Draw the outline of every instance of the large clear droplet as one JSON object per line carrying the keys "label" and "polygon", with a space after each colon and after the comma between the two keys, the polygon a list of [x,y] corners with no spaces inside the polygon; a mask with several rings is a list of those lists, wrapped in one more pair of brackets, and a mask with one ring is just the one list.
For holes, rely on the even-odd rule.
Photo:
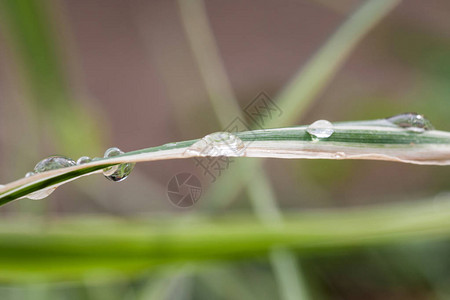
{"label": "large clear droplet", "polygon": [[76,165],[76,162],[69,158],[62,156],[51,156],[49,157],[44,159],[37,163],[34,169],[35,174],[36,173],[40,173],[52,170],[54,170],[66,167],[70,167]]}
{"label": "large clear droplet", "polygon": [[326,120],[318,120],[313,123],[307,127],[306,131],[310,134],[313,140],[323,139],[328,138],[334,133],[334,128],[332,123]]}
{"label": "large clear droplet", "polygon": [[[127,178],[133,169],[135,165],[135,163],[127,163],[123,164],[117,165],[110,167],[109,167],[103,170],[103,173],[106,178],[112,181],[118,182],[123,180]],[[113,148],[110,148],[105,151],[104,158],[114,157],[120,155],[125,153],[119,149],[116,147],[111,147]]]}
{"label": "large clear droplet", "polygon": [[387,121],[399,127],[407,129],[414,132],[420,133],[429,130],[434,130],[434,128],[430,121],[422,115],[415,113],[405,113],[397,115],[387,118]]}
{"label": "large clear droplet", "polygon": [[56,190],[57,187],[51,187],[53,188],[48,188],[37,191],[29,194],[24,197],[34,200],[39,200],[43,199],[47,197]]}
{"label": "large clear droplet", "polygon": [[87,156],[83,156],[81,157],[77,160],[76,164],[79,165],[91,162],[93,160],[89,157]]}
{"label": "large clear droplet", "polygon": [[228,132],[217,132],[208,135],[204,137],[200,140],[189,147],[187,150],[188,153],[201,156],[231,156],[235,157],[243,155],[245,149],[245,145],[243,141],[238,137]]}
{"label": "large clear droplet", "polygon": [[[35,174],[67,167],[70,167],[76,165],[75,161],[69,158],[62,156],[50,156],[38,162],[34,168],[34,172],[30,172],[26,173],[25,177],[29,177],[35,175]],[[56,191],[57,186],[44,189],[29,194],[24,197],[34,200],[39,200],[45,198],[51,194],[55,189]]]}

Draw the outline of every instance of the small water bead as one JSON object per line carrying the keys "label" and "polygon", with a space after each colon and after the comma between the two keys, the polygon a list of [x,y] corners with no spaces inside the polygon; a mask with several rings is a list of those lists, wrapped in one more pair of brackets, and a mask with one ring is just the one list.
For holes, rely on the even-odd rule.
{"label": "small water bead", "polygon": [[79,165],[91,162],[93,160],[89,157],[87,156],[83,156],[79,158],[76,162],[77,165]]}
{"label": "small water bead", "polygon": [[28,172],[25,174],[25,178],[31,177],[32,176],[36,174],[35,172]]}
{"label": "small water bead", "polygon": [[75,166],[76,162],[73,160],[69,158],[62,156],[51,156],[49,157],[44,159],[37,163],[34,169],[35,174],[36,173],[40,173],[52,170],[60,169],[61,168]]}
{"label": "small water bead", "polygon": [[200,140],[192,145],[187,149],[187,152],[195,155],[206,156],[231,156],[235,157],[243,155],[245,149],[245,145],[243,141],[238,137],[228,132],[218,132],[207,135]]}
{"label": "small water bead", "polygon": [[[117,165],[104,169],[103,173],[106,178],[112,181],[118,182],[123,180],[127,178],[133,169],[135,165],[135,163],[127,163],[123,164]],[[111,147],[113,148],[110,148],[105,151],[104,158],[114,157],[120,155],[125,153],[119,149],[116,147]]]}
{"label": "small water bead", "polygon": [[434,130],[434,128],[430,121],[422,115],[415,113],[405,113],[397,115],[390,117],[386,120],[395,125],[409,130],[415,132],[420,133],[429,130]]}
{"label": "small water bead", "polygon": [[334,155],[335,158],[338,159],[344,159],[346,155],[344,152],[336,152]]}
{"label": "small water bead", "polygon": [[306,131],[310,134],[313,140],[323,139],[328,138],[334,133],[334,127],[332,123],[326,120],[318,120],[313,123],[307,127]]}

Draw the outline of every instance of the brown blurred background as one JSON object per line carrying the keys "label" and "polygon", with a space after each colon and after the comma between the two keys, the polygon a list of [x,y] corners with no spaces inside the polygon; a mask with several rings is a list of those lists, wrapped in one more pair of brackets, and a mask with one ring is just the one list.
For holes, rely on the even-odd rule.
{"label": "brown blurred background", "polygon": [[[209,57],[208,48],[193,49],[191,44],[196,38],[186,25],[203,32],[201,20],[189,6],[176,1],[113,0],[13,1],[4,0],[0,15],[0,177],[2,184],[20,178],[45,156],[58,153],[76,158],[83,155],[102,156],[105,149],[115,146],[127,151],[200,137],[223,128],[216,118],[196,55]],[[382,118],[404,112],[424,113],[439,130],[450,130],[450,2],[443,0],[410,0],[403,2],[364,37],[333,79],[293,125],[310,123],[318,119],[338,121]],[[357,7],[362,1],[345,0],[223,1],[206,1],[204,6],[215,46],[221,63],[216,71],[211,66],[209,79],[218,91],[229,86],[242,109],[259,93],[264,90],[276,101],[277,95]],[[450,188],[450,169],[442,167],[405,165],[385,162],[355,161],[291,161],[271,159],[264,164],[282,210],[336,207],[430,199]],[[192,161],[165,161],[138,164],[129,179],[117,185],[97,175],[63,186],[44,201],[20,200],[0,208],[0,215],[6,216],[15,213],[52,217],[85,213],[134,216],[171,211],[183,215],[201,213],[207,202],[182,211],[171,205],[166,197],[166,185],[172,176],[183,171],[202,174]],[[317,263],[323,268],[313,269],[338,299],[432,299],[427,284],[407,283],[396,289],[375,288],[357,276],[348,281],[338,279],[345,266],[324,260]],[[239,194],[219,212],[234,211],[249,212],[251,208],[245,192]],[[353,273],[386,274],[381,271],[370,271],[377,263],[358,254],[352,261],[367,263],[366,268],[355,264]],[[201,178],[207,191],[217,185]],[[199,45],[210,44],[201,35],[197,40]],[[346,285],[358,281],[356,290]]]}

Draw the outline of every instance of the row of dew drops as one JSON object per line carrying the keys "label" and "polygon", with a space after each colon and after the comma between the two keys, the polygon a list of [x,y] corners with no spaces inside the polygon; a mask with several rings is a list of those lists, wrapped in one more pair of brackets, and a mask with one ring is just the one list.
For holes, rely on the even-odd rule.
{"label": "row of dew drops", "polygon": [[[92,159],[87,156],[80,157],[76,162],[70,158],[58,155],[54,155],[46,158],[37,163],[32,172],[26,173],[25,177],[29,177],[35,175],[35,174],[67,167],[85,164],[99,159],[97,158]],[[120,182],[127,178],[135,166],[135,163],[126,163],[108,167],[103,170],[103,175],[108,179],[115,182]],[[27,198],[35,200],[39,200],[44,198],[51,194],[55,190],[57,186],[41,190],[26,195]],[[125,153],[115,146],[106,150],[104,154],[104,158],[109,158],[124,154]]]}
{"label": "row of dew drops", "polygon": [[[397,115],[381,120],[377,120],[380,125],[394,126],[406,129],[411,132],[420,133],[424,132],[428,130],[433,130],[434,128],[429,120],[422,115],[415,113],[405,113]],[[326,120],[318,120],[308,126],[306,130],[310,134],[313,141],[321,139],[325,139],[330,137],[335,131],[332,123]]]}
{"label": "row of dew drops", "polygon": [[[245,146],[244,142],[238,137],[228,132],[218,132],[207,135],[203,138],[189,147],[186,151],[191,154],[201,156],[241,156],[244,154]],[[386,119],[380,120],[387,125],[403,128],[416,133],[420,133],[425,131],[434,129],[430,122],[422,115],[414,113],[404,113]],[[51,156],[42,160],[35,166],[34,171],[26,173],[25,177],[29,177],[37,173],[84,164],[96,160],[85,156],[79,158],[76,162],[69,158],[62,156]],[[318,120],[308,126],[306,130],[310,135],[312,140],[315,141],[329,138],[335,131],[333,124],[326,120]],[[109,167],[103,170],[104,176],[111,181],[118,182],[126,179],[134,168],[135,163],[126,163]],[[55,190],[57,186],[34,192],[25,197],[36,200],[42,199],[48,196]],[[115,146],[105,151],[104,158],[109,158],[123,154],[125,153]],[[336,153],[336,158],[344,158],[343,153]]]}

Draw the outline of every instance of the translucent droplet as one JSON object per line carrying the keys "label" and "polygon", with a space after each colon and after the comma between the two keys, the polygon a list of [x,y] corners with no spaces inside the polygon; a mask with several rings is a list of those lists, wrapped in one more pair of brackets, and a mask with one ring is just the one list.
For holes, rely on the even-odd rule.
{"label": "translucent droplet", "polygon": [[56,190],[57,187],[53,187],[51,188],[43,189],[29,194],[24,197],[34,200],[39,200],[43,199],[47,197]]}
{"label": "translucent droplet", "polygon": [[188,153],[201,156],[234,156],[234,157],[243,155],[245,149],[245,145],[243,141],[238,137],[228,132],[217,132],[208,135],[204,137],[200,140],[189,147],[187,150]]}
{"label": "translucent droplet", "polygon": [[427,130],[434,130],[434,128],[430,121],[422,115],[415,113],[404,113],[398,115],[387,118],[387,122],[388,121],[393,124],[402,128],[405,128],[411,131],[419,133],[423,132]]}
{"label": "translucent droplet", "polygon": [[[50,156],[38,162],[34,168],[34,172],[30,172],[26,173],[25,177],[29,177],[35,175],[35,174],[67,167],[70,167],[76,165],[75,161],[69,158],[62,156]],[[58,186],[54,186],[54,187],[43,189],[29,194],[24,197],[35,200],[39,200],[45,198],[53,192]]]}
{"label": "translucent droplet", "polygon": [[[133,169],[135,165],[135,163],[127,163],[123,164],[117,165],[111,167],[105,168],[103,171],[104,176],[108,179],[112,181],[118,182],[123,180],[127,178]],[[110,148],[105,151],[104,158],[107,158],[117,156],[123,154],[124,152],[120,150],[120,149],[116,147],[111,147],[113,148]]]}
{"label": "translucent droplet", "polygon": [[307,127],[306,131],[310,134],[313,140],[315,140],[329,138],[334,132],[333,124],[330,122],[326,120],[318,120],[313,123]]}
{"label": "translucent droplet", "polygon": [[336,152],[334,155],[335,158],[338,159],[344,159],[346,155],[345,154],[344,152]]}
{"label": "translucent droplet", "polygon": [[35,166],[34,171],[36,173],[40,173],[52,170],[54,170],[66,167],[70,167],[76,165],[76,162],[69,158],[62,156],[51,156],[42,160]]}
{"label": "translucent droplet", "polygon": [[77,160],[76,164],[79,165],[91,162],[93,160],[89,157],[87,156],[83,156],[81,157]]}
{"label": "translucent droplet", "polygon": [[27,172],[25,175],[26,178],[31,176],[35,175],[35,172]]}

